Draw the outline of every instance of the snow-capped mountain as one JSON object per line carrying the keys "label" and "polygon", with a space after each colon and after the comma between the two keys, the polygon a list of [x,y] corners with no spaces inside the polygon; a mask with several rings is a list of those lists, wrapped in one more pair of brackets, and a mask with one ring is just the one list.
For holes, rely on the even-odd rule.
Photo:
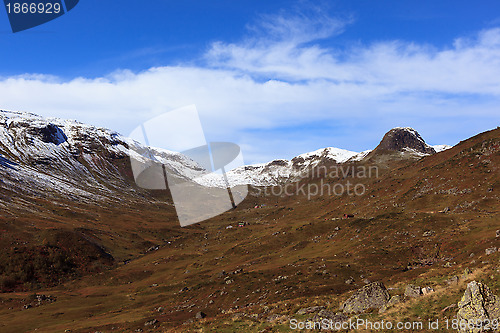
{"label": "snow-capped mountain", "polygon": [[[194,177],[204,171],[195,163],[181,154],[161,149],[146,147],[113,131],[84,124],[76,121],[42,117],[31,113],[7,111],[0,111],[0,187],[3,193],[12,193],[8,196],[16,201],[15,206],[30,211],[32,204],[27,198],[35,196],[51,200],[63,197],[89,203],[110,204],[123,201],[125,197],[129,200],[143,199],[144,195],[134,183],[128,157],[138,160],[152,158],[163,164],[170,173],[182,177]],[[0,206],[5,204],[0,199]]]}
{"label": "snow-capped mountain", "polygon": [[417,131],[410,127],[396,127],[387,132],[382,139],[378,146],[365,157],[364,160],[384,166],[391,161],[398,160],[418,159],[450,148],[450,146],[444,145],[431,146],[425,142],[425,141]]}
{"label": "snow-capped mountain", "polygon": [[[451,146],[445,145],[441,145],[431,146],[427,144],[417,131],[409,127],[398,127],[390,130],[384,137],[375,150],[368,150],[361,152],[357,152],[331,147],[321,149],[311,152],[302,154],[290,160],[279,159],[266,163],[251,165],[237,168],[227,172],[227,176],[231,185],[240,185],[247,184],[257,186],[272,186],[277,185],[285,181],[294,181],[304,176],[308,171],[322,163],[329,162],[333,162],[339,164],[355,162],[362,162],[370,159],[379,152],[397,152],[397,158],[401,159],[418,158],[436,153],[451,148]],[[206,186],[224,186],[224,182],[212,175],[207,175],[195,181]]]}
{"label": "snow-capped mountain", "polygon": [[[49,197],[56,197],[62,194],[80,200],[92,202],[118,202],[121,196],[135,197],[139,198],[143,197],[134,181],[135,169],[131,160],[147,165],[163,165],[168,173],[181,179],[192,180],[200,185],[210,187],[225,187],[226,183],[221,175],[208,172],[194,161],[179,153],[158,148],[144,146],[137,142],[108,129],[83,124],[77,121],[43,117],[29,113],[9,111],[0,111],[0,171],[3,175],[0,181],[0,188],[20,194],[34,194]],[[290,160],[276,160],[266,163],[239,167],[227,172],[227,178],[231,187],[240,185],[271,186],[284,182],[297,180],[313,168],[323,163],[334,163],[338,164],[368,161],[381,152],[395,151],[402,156],[417,158],[450,148],[446,145],[429,146],[413,128],[395,128],[388,132],[374,151],[356,152],[330,147],[299,155]],[[27,202],[21,206],[30,207]]]}
{"label": "snow-capped mountain", "polygon": [[396,127],[387,132],[375,150],[402,151],[412,151],[418,154],[432,154],[436,152],[434,148],[426,143],[419,133],[412,128],[408,127]]}
{"label": "snow-capped mountain", "polygon": [[[330,147],[299,155],[290,160],[280,159],[266,163],[244,166],[236,168],[227,172],[227,177],[231,185],[242,185],[246,184],[256,186],[272,186],[277,185],[285,181],[292,181],[300,178],[306,174],[311,169],[323,162],[334,162],[339,164],[349,161],[361,160],[369,151],[359,153],[337,148]],[[199,183],[208,186],[224,186],[219,178],[213,175],[207,175],[195,181]]]}

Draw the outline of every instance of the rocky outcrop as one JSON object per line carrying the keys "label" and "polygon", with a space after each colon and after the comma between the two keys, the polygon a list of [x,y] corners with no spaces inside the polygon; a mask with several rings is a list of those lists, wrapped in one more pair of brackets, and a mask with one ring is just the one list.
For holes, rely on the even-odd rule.
{"label": "rocky outcrop", "polygon": [[42,142],[47,143],[52,143],[58,145],[67,141],[67,138],[64,132],[57,126],[51,123],[47,123],[37,127],[35,126],[28,127],[28,132],[33,135],[39,138]]}
{"label": "rocky outcrop", "polygon": [[325,309],[325,307],[323,306],[311,306],[313,307],[302,308],[297,311],[297,315],[303,315],[305,314],[318,312]]}
{"label": "rocky outcrop", "polygon": [[374,282],[365,286],[358,290],[347,300],[341,305],[340,309],[346,314],[357,313],[361,313],[365,312],[369,310],[378,309],[382,308],[389,300],[390,296],[386,288],[382,283],[378,282]]}
{"label": "rocky outcrop", "polygon": [[404,149],[410,149],[423,154],[432,154],[436,153],[435,149],[425,143],[425,142],[418,132],[413,129],[408,127],[404,128],[398,127],[399,128],[394,128],[385,134],[377,149],[392,151],[404,151]]}
{"label": "rocky outcrop", "polygon": [[396,296],[392,296],[386,304],[380,308],[379,313],[383,313],[393,306],[402,302],[404,301],[400,295],[394,295]]}
{"label": "rocky outcrop", "polygon": [[486,249],[485,252],[486,255],[490,255],[496,253],[497,251],[497,247],[493,247]]}
{"label": "rocky outcrop", "polygon": [[436,153],[436,150],[425,142],[418,132],[411,128],[407,127],[404,128],[398,127],[392,129],[386,133],[380,143],[374,150],[367,154],[364,160],[373,162],[378,164],[381,166],[387,165],[390,161],[409,160],[419,159],[425,156],[431,155]]}
{"label": "rocky outcrop", "polygon": [[466,290],[461,300],[458,304],[458,309],[457,318],[462,325],[460,332],[472,333],[489,332],[500,332],[498,326],[495,328],[490,326],[496,321],[497,325],[500,320],[500,298],[492,293],[488,287],[480,282],[472,281],[468,285]]}
{"label": "rocky outcrop", "polygon": [[419,286],[409,285],[405,288],[405,290],[404,294],[405,298],[413,298],[420,297],[422,294],[422,290]]}
{"label": "rocky outcrop", "polygon": [[206,317],[207,316],[204,312],[200,311],[196,313],[195,318],[198,319],[202,319]]}
{"label": "rocky outcrop", "polygon": [[427,295],[432,293],[435,292],[434,288],[430,287],[425,287],[421,289],[422,295]]}
{"label": "rocky outcrop", "polygon": [[321,311],[311,319],[314,321],[320,321],[324,319],[331,320],[333,323],[344,322],[348,321],[349,319],[346,315],[340,312],[336,313],[328,310],[321,310]]}
{"label": "rocky outcrop", "polygon": [[456,275],[455,275],[451,277],[445,282],[450,286],[455,286],[459,284],[460,280],[460,278]]}

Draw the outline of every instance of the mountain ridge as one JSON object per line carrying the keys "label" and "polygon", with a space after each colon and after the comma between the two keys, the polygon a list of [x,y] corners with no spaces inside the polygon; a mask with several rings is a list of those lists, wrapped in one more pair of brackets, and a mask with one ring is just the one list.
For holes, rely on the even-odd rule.
{"label": "mountain ridge", "polygon": [[[98,151],[106,157],[98,162],[106,164],[106,158],[115,159],[123,159],[127,156],[141,162],[150,160],[154,163],[166,165],[172,174],[185,179],[190,179],[200,185],[210,187],[226,187],[225,181],[218,175],[209,173],[194,162],[178,153],[159,148],[143,146],[137,142],[111,130],[82,123],[75,120],[68,120],[56,118],[45,118],[32,113],[0,110],[0,138],[0,148],[3,147],[4,159],[16,163],[36,165],[60,164],[60,169],[70,169],[82,171],[87,174],[85,179],[91,178],[89,168],[103,174],[106,179],[120,174],[119,181],[125,180],[122,173],[109,165],[105,167],[96,165],[92,153]],[[400,150],[401,156],[420,157],[437,152],[432,147],[427,145],[415,130],[409,127],[392,129],[386,134],[377,148],[360,153],[333,147],[322,148],[315,151],[301,154],[289,160],[275,160],[265,163],[244,166],[227,171],[227,176],[231,186],[247,185],[260,186],[269,186],[276,185],[284,181],[292,181],[300,178],[312,168],[327,161],[339,164],[354,162],[361,162],[372,157],[379,150],[386,147],[386,137],[395,130],[405,134],[412,134],[418,142],[422,142],[423,149],[417,152]],[[440,149],[450,147],[441,144]],[[85,163],[90,166],[82,168]]]}
{"label": "mountain ridge", "polygon": [[[245,184],[242,182],[238,182],[238,176],[244,174],[245,171],[254,175],[241,178],[245,180],[247,184],[257,186],[270,186],[277,185],[284,181],[291,181],[298,180],[312,168],[316,167],[322,163],[329,161],[340,165],[345,163],[364,162],[378,159],[376,156],[385,150],[399,153],[392,159],[416,159],[443,151],[452,148],[452,146],[446,145],[429,146],[415,129],[408,127],[396,127],[387,132],[378,146],[374,149],[361,152],[355,152],[343,149],[332,147],[322,148],[312,152],[301,154],[289,160],[282,159],[274,160],[269,162],[246,166],[237,168],[228,172],[228,178],[238,185]],[[405,139],[402,145],[395,144],[391,141],[398,141],[399,137],[403,137]],[[397,133],[396,137],[391,136],[393,133]]]}

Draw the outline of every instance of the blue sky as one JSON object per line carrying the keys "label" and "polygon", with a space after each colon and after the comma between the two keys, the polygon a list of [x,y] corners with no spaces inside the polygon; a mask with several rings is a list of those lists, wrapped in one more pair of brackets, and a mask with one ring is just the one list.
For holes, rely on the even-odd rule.
{"label": "blue sky", "polygon": [[359,151],[373,148],[388,129],[397,126],[414,126],[430,144],[452,144],[500,124],[500,3],[496,1],[398,1],[394,0],[290,1],[233,0],[229,1],[111,0],[83,0],[68,14],[41,26],[14,34],[10,30],[5,10],[0,10],[0,108],[28,111],[48,116],[70,118],[116,130],[126,135],[141,122],[169,110],[196,103],[209,141],[232,141],[242,145],[246,163],[264,162],[276,158],[290,158],[301,153],[329,146]]}

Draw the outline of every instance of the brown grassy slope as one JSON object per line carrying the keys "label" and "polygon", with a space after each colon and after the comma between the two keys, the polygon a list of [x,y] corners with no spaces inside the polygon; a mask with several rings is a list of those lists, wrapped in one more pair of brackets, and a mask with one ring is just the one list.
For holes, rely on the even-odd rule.
{"label": "brown grassy slope", "polygon": [[[317,196],[309,199],[301,195],[284,197],[249,197],[237,209],[200,224],[181,229],[174,222],[171,210],[147,206],[121,214],[111,209],[97,210],[99,224],[94,221],[92,234],[102,242],[107,250],[126,252],[127,241],[133,241],[134,229],[140,240],[165,240],[157,251],[152,251],[112,270],[70,281],[63,285],[38,292],[55,296],[58,300],[22,311],[22,306],[30,301],[29,293],[3,294],[0,309],[1,330],[7,332],[36,330],[49,332],[70,329],[75,332],[152,330],[154,325],[144,326],[146,321],[158,319],[155,331],[170,330],[182,332],[202,326],[209,331],[256,331],[267,328],[272,331],[280,329],[279,325],[267,322],[265,318],[274,313],[293,316],[298,308],[316,303],[335,309],[350,291],[363,285],[363,279],[382,281],[389,286],[400,287],[409,282],[439,286],[449,276],[463,270],[467,266],[484,273],[484,278],[496,273],[492,262],[498,262],[498,255],[485,257],[484,249],[498,245],[494,230],[500,229],[497,194],[499,155],[498,149],[499,129],[479,135],[462,143],[451,150],[416,161],[398,162],[393,169],[383,169],[378,178],[361,180],[367,187],[367,194],[359,197],[341,196]],[[459,290],[434,302],[429,309],[411,305],[402,310],[408,317],[433,316],[439,306],[457,301]],[[208,319],[185,325],[200,310],[208,314]],[[231,313],[243,313],[254,317],[233,322]],[[225,229],[229,225],[236,225],[241,220],[250,224],[242,228]],[[354,213],[356,218],[335,220],[345,212]],[[254,203],[266,203],[265,208],[253,209]],[[435,213],[446,207],[450,207],[449,213]],[[500,286],[490,283],[498,294]],[[354,284],[344,283],[352,276]],[[470,169],[471,164],[479,167]]]}

